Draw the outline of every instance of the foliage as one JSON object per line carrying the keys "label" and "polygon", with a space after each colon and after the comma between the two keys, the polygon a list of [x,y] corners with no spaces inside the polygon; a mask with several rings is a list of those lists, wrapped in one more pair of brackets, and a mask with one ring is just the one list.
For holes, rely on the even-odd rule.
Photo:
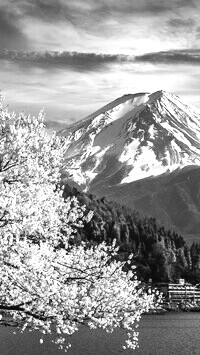
{"label": "foliage", "polygon": [[0,309],[1,315],[0,324],[15,326],[22,330],[40,330],[42,334],[56,332],[57,336],[55,341],[59,347],[67,351],[68,345],[65,344],[65,335],[72,335],[82,323],[92,328],[102,328],[110,332],[116,327],[123,327],[127,332],[126,348],[136,348],[138,334],[136,330],[137,323],[142,313],[148,309],[152,302],[152,297],[144,293],[132,269],[127,272],[123,271],[126,264],[131,262],[131,256],[126,263],[115,259],[117,251],[113,244],[107,247],[105,243],[89,246],[82,242],[78,245],[72,241],[77,230],[84,222],[88,223],[91,216],[85,211],[85,207],[81,207],[75,197],[70,197],[64,200],[62,196],[63,192],[58,186],[66,143],[63,139],[54,135],[48,137],[43,124],[43,112],[37,118],[11,113],[1,103],[0,112],[0,244]]}
{"label": "foliage", "polygon": [[87,241],[92,244],[100,243],[104,241],[110,245],[115,238],[119,247],[118,259],[122,260],[126,260],[129,254],[133,254],[132,262],[137,266],[136,272],[139,278],[147,283],[150,277],[154,282],[169,281],[175,281],[180,278],[184,278],[188,281],[193,283],[200,282],[200,272],[198,271],[200,267],[200,249],[199,245],[194,243],[189,247],[180,235],[159,225],[154,218],[141,217],[136,211],[111,201],[106,200],[106,197],[98,198],[93,195],[84,193],[66,184],[64,187],[64,196],[76,196],[80,202],[86,205],[88,210],[93,210],[93,218],[84,225],[84,228],[78,230],[76,238],[76,242],[83,240]]}

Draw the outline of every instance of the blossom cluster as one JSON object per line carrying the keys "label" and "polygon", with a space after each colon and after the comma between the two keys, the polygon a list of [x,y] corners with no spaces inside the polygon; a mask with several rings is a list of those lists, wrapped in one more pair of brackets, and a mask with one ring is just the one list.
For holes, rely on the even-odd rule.
{"label": "blossom cluster", "polygon": [[129,272],[124,271],[124,263],[114,260],[117,251],[114,245],[110,247],[104,243],[89,248],[83,243],[79,245],[73,245],[69,242],[78,228],[91,217],[87,215],[84,206],[80,206],[75,197],[64,200],[62,196],[63,191],[59,186],[60,176],[66,144],[65,140],[55,134],[49,136],[46,132],[43,121],[44,117],[42,111],[37,118],[8,112],[1,100],[0,113],[0,286],[0,309],[1,315],[0,324],[15,326],[22,330],[39,330],[43,334],[56,333],[55,342],[59,348],[67,350],[69,346],[66,341],[67,337],[77,331],[80,326],[84,324],[92,328],[101,328],[108,332],[113,331],[117,326],[126,330],[127,336],[125,347],[134,349],[137,345],[137,324],[142,313],[148,310],[153,301],[152,296],[144,293],[131,267]]}

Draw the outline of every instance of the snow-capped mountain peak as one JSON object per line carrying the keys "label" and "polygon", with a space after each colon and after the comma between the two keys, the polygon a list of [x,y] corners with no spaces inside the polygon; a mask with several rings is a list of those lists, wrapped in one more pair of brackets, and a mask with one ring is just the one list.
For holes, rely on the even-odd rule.
{"label": "snow-capped mountain peak", "polygon": [[193,108],[181,102],[177,96],[163,91],[158,91],[151,94],[146,93],[132,94],[125,95],[110,103],[84,119],[65,129],[59,132],[59,134],[66,136],[68,141],[68,149],[66,153],[66,175],[71,178],[86,189],[91,185],[104,183],[111,186],[130,182],[150,176],[158,175],[192,164],[200,165],[200,113]]}

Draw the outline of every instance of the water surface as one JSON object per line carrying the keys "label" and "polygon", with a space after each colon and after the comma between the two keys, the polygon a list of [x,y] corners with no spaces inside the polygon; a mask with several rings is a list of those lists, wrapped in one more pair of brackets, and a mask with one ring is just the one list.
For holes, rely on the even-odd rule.
{"label": "water surface", "polygon": [[[70,341],[72,345],[72,349],[68,351],[67,355],[200,355],[200,313],[191,313],[171,313],[163,315],[144,315],[139,325],[140,336],[139,338],[140,348],[134,351],[122,349],[122,345],[125,338],[123,332],[118,330],[111,334],[107,334],[98,330],[91,331],[86,328],[82,328],[78,333],[71,337]],[[42,346],[39,342],[41,335],[36,332],[32,333],[27,332],[23,334],[18,333],[14,336],[10,327],[0,327],[0,355],[62,355],[67,354],[62,351],[58,350],[56,346],[52,343],[50,337],[44,339],[44,343]]]}

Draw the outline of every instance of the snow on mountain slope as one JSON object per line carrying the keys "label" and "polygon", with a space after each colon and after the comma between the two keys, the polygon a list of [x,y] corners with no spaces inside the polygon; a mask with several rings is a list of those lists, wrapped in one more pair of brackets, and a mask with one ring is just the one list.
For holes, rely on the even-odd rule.
{"label": "snow on mountain slope", "polygon": [[86,189],[104,184],[108,186],[114,186],[128,183],[148,177],[162,174],[189,165],[200,165],[200,114],[197,110],[182,103],[178,97],[167,92],[159,91],[152,94],[142,93],[125,95],[105,106],[101,109],[75,124],[58,133],[67,137],[68,147],[65,158],[66,164],[66,176]]}

